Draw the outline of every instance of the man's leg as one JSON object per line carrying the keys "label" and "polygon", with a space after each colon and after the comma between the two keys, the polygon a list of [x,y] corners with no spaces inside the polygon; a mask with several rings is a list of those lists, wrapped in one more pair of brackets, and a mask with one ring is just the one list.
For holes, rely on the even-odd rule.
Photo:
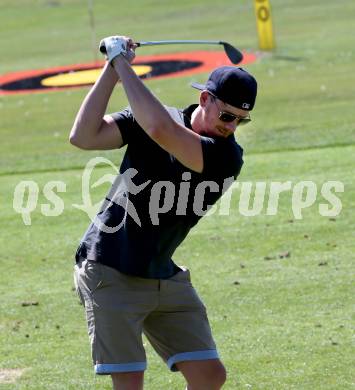
{"label": "man's leg", "polygon": [[219,359],[211,359],[213,360],[195,361],[187,361],[176,363],[177,368],[184,376],[186,380],[188,385],[186,390],[217,390],[221,389],[226,380],[226,371],[223,365]]}
{"label": "man's leg", "polygon": [[128,373],[119,373],[111,374],[113,385],[113,389],[116,390],[142,390],[143,386],[144,372],[130,372]]}
{"label": "man's leg", "polygon": [[215,343],[213,339],[205,307],[192,285],[188,269],[184,269],[168,280],[162,280],[160,285],[159,304],[156,310],[152,312],[145,318],[143,326],[144,332],[150,342],[156,351],[167,364],[171,371],[181,370],[188,383],[188,390],[216,390],[221,388],[226,379],[226,371],[219,358]]}
{"label": "man's leg", "polygon": [[75,279],[78,292],[85,307],[92,350],[92,355],[96,375],[111,375],[114,389],[125,390],[141,390],[143,386],[143,378],[146,367],[146,360],[144,348],[142,341],[142,323],[148,312],[156,306],[157,294],[159,282],[155,280],[144,280],[124,275],[115,270],[101,264],[84,260],[75,266]]}

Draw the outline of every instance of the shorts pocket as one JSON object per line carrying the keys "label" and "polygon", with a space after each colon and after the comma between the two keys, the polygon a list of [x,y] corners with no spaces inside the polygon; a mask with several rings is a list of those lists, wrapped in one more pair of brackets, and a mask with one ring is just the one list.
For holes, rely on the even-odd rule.
{"label": "shorts pocket", "polygon": [[82,277],[85,281],[86,286],[88,290],[92,293],[93,293],[103,285],[104,275],[104,268],[101,264],[94,261],[87,260],[83,266],[82,271],[81,269],[82,275],[81,273]]}
{"label": "shorts pocket", "polygon": [[93,293],[103,285],[104,271],[104,267],[99,263],[92,261],[84,260],[77,263],[74,267],[74,281],[76,290],[82,303],[91,297]]}
{"label": "shorts pocket", "polygon": [[84,299],[80,291],[79,285],[78,282],[78,269],[76,265],[74,267],[73,280],[74,278],[74,287],[77,295],[79,299],[79,303],[84,306],[85,304]]}

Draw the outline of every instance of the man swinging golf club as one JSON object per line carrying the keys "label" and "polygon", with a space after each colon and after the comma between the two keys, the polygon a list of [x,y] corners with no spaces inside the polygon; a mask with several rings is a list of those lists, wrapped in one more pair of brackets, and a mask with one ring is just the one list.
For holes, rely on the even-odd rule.
{"label": "man swinging golf club", "polygon": [[[70,136],[70,142],[79,148],[100,150],[127,147],[120,169],[120,175],[124,177],[126,170],[135,170],[130,179],[138,189],[132,194],[126,180],[120,180],[106,197],[104,206],[86,232],[76,253],[75,280],[78,293],[85,307],[96,374],[111,374],[114,389],[127,390],[142,389],[146,359],[142,338],[143,332],[153,347],[172,371],[180,371],[185,378],[189,390],[220,390],[226,379],[226,371],[219,357],[211,332],[205,308],[191,283],[189,270],[172,262],[172,255],[204,213],[198,212],[196,194],[203,194],[203,210],[214,204],[226,189],[223,183],[230,179],[229,184],[238,176],[243,163],[242,152],[233,135],[238,125],[250,121],[249,111],[253,109],[257,91],[257,82],[247,71],[233,66],[222,66],[213,71],[205,85],[193,84],[201,91],[198,103],[181,110],[163,106],[138,77],[132,68],[136,45],[129,37],[113,36],[101,40],[100,47],[106,52],[107,61],[99,78],[84,100],[76,117]],[[130,106],[124,110],[110,115],[104,115],[111,94],[119,79],[122,84]],[[163,204],[170,195],[170,207],[161,208],[159,223],[151,218],[151,203]],[[129,200],[140,219],[140,225],[124,211],[124,199]],[[121,225],[120,229],[102,230],[100,226],[113,227]]]}

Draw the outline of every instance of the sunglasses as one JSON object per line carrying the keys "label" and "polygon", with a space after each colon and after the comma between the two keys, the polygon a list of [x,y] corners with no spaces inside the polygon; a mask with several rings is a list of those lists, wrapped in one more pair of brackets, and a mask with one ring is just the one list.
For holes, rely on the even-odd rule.
{"label": "sunglasses", "polygon": [[209,92],[209,93],[213,98],[213,102],[215,103],[219,110],[219,119],[223,122],[229,123],[235,121],[233,120],[237,120],[237,125],[242,125],[246,124],[251,121],[251,119],[249,115],[247,117],[241,116],[236,115],[222,110],[221,109],[217,102],[217,97]]}

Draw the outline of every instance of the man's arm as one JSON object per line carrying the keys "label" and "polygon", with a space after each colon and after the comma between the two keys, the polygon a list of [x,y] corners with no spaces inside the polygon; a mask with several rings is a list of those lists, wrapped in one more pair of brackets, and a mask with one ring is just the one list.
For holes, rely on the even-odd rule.
{"label": "man's arm", "polygon": [[[157,143],[165,150],[176,157],[182,164],[191,169],[198,172],[202,172],[203,168],[203,158],[201,140],[198,134],[174,121],[159,100],[155,97],[134,72],[128,60],[123,55],[119,55],[112,60],[112,63],[119,76],[125,90],[132,111],[135,118],[144,131]],[[127,39],[127,45],[130,50],[134,50],[134,43],[129,39]]]}
{"label": "man's arm", "polygon": [[119,129],[113,118],[105,113],[109,99],[116,84],[118,79],[117,74],[109,64],[106,64],[100,76],[84,100],[75,119],[73,126],[70,133],[69,139],[72,144],[82,149],[95,150],[115,149],[121,147],[123,143],[121,134]]}

